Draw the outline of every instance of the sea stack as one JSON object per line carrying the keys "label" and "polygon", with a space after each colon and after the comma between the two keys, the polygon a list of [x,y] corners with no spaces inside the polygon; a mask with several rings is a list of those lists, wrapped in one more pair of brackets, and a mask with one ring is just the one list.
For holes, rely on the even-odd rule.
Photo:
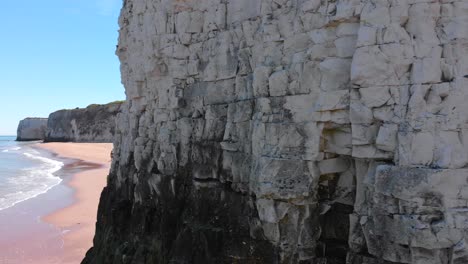
{"label": "sea stack", "polygon": [[112,143],[114,138],[115,128],[115,120],[118,113],[120,113],[122,102],[113,102],[104,105],[94,104],[84,108],[79,108],[68,110],[60,110],[50,114],[48,120],[48,125],[45,140],[47,142],[79,142]]}
{"label": "sea stack", "polygon": [[21,120],[18,126],[17,131],[17,141],[29,141],[42,140],[45,138],[45,134],[47,129],[47,123],[48,119],[46,118],[27,118],[22,120]]}
{"label": "sea stack", "polygon": [[126,0],[120,15],[120,36],[117,51],[127,98],[117,122],[112,165],[107,185],[101,196],[94,247],[89,251],[83,263],[162,263],[226,263],[269,264],[314,263],[381,264],[408,263],[421,264],[468,263],[468,79],[464,77],[468,70],[468,2],[447,0],[321,0],[176,0],[172,1]]}

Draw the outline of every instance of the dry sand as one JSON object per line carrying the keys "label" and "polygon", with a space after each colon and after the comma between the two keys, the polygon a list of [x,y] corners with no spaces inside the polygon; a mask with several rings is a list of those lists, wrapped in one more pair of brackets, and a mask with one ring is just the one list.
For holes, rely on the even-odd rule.
{"label": "dry sand", "polygon": [[97,211],[100,195],[105,186],[111,160],[111,153],[113,145],[108,143],[46,143],[37,145],[38,147],[52,152],[58,155],[58,157],[80,160],[70,165],[80,168],[84,167],[89,169],[80,171],[76,174],[74,174],[72,179],[66,183],[75,190],[75,202],[70,206],[53,213],[43,218],[43,220],[63,230],[64,232],[64,240],[63,255],[60,261],[61,264],[73,264],[80,263],[88,249],[92,247],[92,241],[94,236]]}

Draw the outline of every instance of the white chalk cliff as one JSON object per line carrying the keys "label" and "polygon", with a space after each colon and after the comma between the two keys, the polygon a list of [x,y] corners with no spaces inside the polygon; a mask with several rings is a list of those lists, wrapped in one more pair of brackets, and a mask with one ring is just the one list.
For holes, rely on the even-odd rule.
{"label": "white chalk cliff", "polygon": [[50,114],[48,120],[47,130],[46,134],[45,141],[50,142],[113,142],[116,123],[116,118],[120,111],[122,103],[120,102],[115,102],[103,105],[94,104],[84,108],[79,108],[67,110],[60,110]]}
{"label": "white chalk cliff", "polygon": [[121,61],[122,78],[128,99],[118,117],[113,163],[107,186],[102,195],[94,244],[83,263],[326,263],[373,264],[381,263],[454,264],[468,263],[468,40],[468,0],[125,0],[120,19],[120,37],[117,53]]}
{"label": "white chalk cliff", "polygon": [[45,135],[47,127],[47,118],[26,118],[22,120],[21,120],[18,126],[17,131],[17,141],[26,141],[43,140],[45,137]]}

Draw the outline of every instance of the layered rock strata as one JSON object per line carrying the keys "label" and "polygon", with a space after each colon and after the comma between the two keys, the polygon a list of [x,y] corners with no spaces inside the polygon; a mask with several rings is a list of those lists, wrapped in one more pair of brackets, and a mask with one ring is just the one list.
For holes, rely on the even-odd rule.
{"label": "layered rock strata", "polygon": [[71,110],[62,110],[54,112],[49,116],[46,136],[44,141],[51,142],[113,142],[114,138],[116,122],[116,117],[121,111],[122,102],[115,102],[104,105],[91,105],[86,108],[79,108]]}
{"label": "layered rock strata", "polygon": [[128,100],[118,118],[113,163],[107,186],[102,194],[94,244],[83,263],[407,263],[468,263],[468,209],[468,79],[464,76],[468,74],[468,1],[447,0],[183,0],[171,1],[125,0],[120,19],[120,37],[117,53],[122,63],[121,70]]}
{"label": "layered rock strata", "polygon": [[45,135],[47,127],[47,118],[27,118],[25,119],[20,121],[20,122],[17,129],[17,141],[26,141],[43,140],[45,137]]}

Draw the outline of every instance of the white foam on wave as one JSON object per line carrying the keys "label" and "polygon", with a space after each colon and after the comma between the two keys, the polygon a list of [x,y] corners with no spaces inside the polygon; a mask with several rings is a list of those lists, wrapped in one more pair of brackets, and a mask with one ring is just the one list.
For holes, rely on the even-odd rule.
{"label": "white foam on wave", "polygon": [[25,152],[23,154],[30,159],[41,162],[39,166],[21,170],[18,175],[7,179],[9,188],[17,190],[0,197],[0,211],[11,207],[19,203],[38,196],[45,193],[55,186],[61,183],[62,179],[53,175],[65,165],[62,162],[40,156],[38,151],[32,150]]}
{"label": "white foam on wave", "polygon": [[3,150],[2,152],[5,153],[13,151],[17,151],[21,149],[21,147],[14,147],[12,148]]}

